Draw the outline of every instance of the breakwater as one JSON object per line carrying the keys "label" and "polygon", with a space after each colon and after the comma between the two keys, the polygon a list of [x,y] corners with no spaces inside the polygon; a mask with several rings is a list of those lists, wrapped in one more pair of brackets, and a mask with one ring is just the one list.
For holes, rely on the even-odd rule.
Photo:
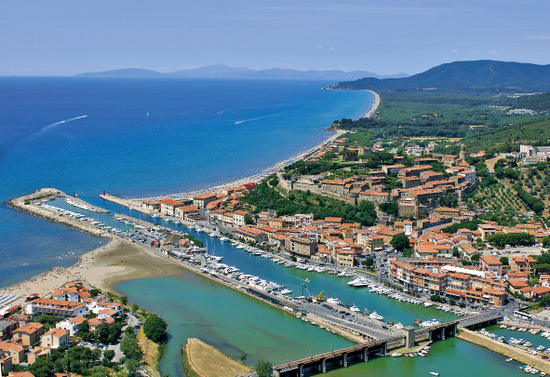
{"label": "breakwater", "polygon": [[[69,196],[60,190],[53,188],[43,188],[31,194],[26,195],[13,199],[8,202],[8,206],[37,217],[68,226],[97,237],[110,237],[114,236],[106,230],[96,227],[94,224],[71,217],[43,206],[44,203],[59,198],[69,198]],[[79,204],[88,206],[97,210],[93,211],[105,213],[109,211],[91,205],[79,199]]]}

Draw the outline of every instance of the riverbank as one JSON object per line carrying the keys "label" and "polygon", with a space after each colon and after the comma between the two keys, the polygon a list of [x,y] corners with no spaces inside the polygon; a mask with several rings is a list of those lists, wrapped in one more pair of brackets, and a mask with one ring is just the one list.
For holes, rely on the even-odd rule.
{"label": "riverbank", "polygon": [[226,355],[214,347],[207,344],[196,338],[189,338],[182,351],[184,365],[191,369],[197,376],[204,377],[244,376],[254,372],[252,368]]}
{"label": "riverbank", "polygon": [[521,363],[532,366],[546,373],[550,373],[550,362],[541,359],[540,356],[532,355],[526,351],[498,342],[473,331],[464,329],[461,328],[456,336],[460,339],[464,340],[483,347],[509,358],[511,358]]}

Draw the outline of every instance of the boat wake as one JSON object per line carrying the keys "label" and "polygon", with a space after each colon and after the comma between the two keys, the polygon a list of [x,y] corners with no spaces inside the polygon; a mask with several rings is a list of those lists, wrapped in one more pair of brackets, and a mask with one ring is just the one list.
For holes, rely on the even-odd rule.
{"label": "boat wake", "polygon": [[235,125],[239,125],[244,123],[262,119],[267,118],[283,113],[282,110],[281,112],[277,112],[269,114],[263,115],[256,117],[243,120],[237,121],[234,122]]}
{"label": "boat wake", "polygon": [[42,128],[38,133],[40,134],[48,131],[58,126],[72,121],[81,119],[86,118],[89,116],[87,115],[81,115],[83,116],[79,116],[71,118],[57,122],[50,124]]}

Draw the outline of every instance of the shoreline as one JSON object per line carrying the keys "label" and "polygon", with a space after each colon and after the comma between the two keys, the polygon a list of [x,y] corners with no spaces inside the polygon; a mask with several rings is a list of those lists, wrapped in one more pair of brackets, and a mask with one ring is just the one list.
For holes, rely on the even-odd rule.
{"label": "shoreline", "polygon": [[[283,168],[297,161],[303,160],[309,156],[314,154],[334,141],[339,137],[347,133],[347,130],[335,130],[333,135],[324,140],[320,143],[287,159],[280,161],[257,174],[232,181],[212,186],[202,189],[185,192],[143,197],[139,198],[119,198],[123,200],[139,201],[144,200],[159,200],[165,198],[170,198],[174,199],[181,198],[190,198],[194,196],[201,195],[209,192],[220,193],[224,190],[240,186],[247,183],[258,183],[266,177],[279,171]],[[375,95],[375,100],[372,104],[370,110],[362,118],[367,118],[372,116],[380,105],[380,94],[371,90],[365,90]]]}
{"label": "shoreline", "polygon": [[194,196],[201,195],[209,192],[220,193],[224,190],[241,186],[248,183],[259,183],[265,178],[279,171],[283,168],[293,163],[304,159],[318,151],[334,141],[342,135],[349,131],[337,130],[339,131],[332,131],[335,133],[320,143],[310,148],[305,151],[284,160],[278,162],[270,167],[265,169],[261,172],[251,176],[240,178],[236,180],[220,184],[202,189],[185,192],[137,198],[119,199],[136,201],[147,200],[159,200],[165,198],[170,198],[175,199],[180,198],[191,198]]}
{"label": "shoreline", "polygon": [[[68,218],[58,218],[53,216],[37,206],[24,204],[26,200],[35,200],[56,195],[68,197],[63,191],[52,188],[38,190],[33,193],[14,198],[8,202],[8,206],[21,211],[43,219],[56,222],[86,233],[109,240],[105,245],[80,255],[79,260],[72,267],[65,267],[55,266],[46,271],[5,287],[0,287],[0,293],[21,294],[19,298],[10,305],[23,304],[27,294],[38,293],[48,290],[45,294],[49,293],[71,279],[82,277],[79,269],[90,269],[88,263],[101,253],[118,248],[124,240],[106,232],[99,232],[94,228]],[[220,192],[226,189],[240,186],[246,183],[257,182],[281,169],[285,166],[307,157],[335,140],[341,135],[348,131],[339,130],[319,144],[290,158],[283,160],[255,175],[199,190],[153,197],[129,199],[111,195],[100,195],[103,199],[112,201],[120,205],[143,212],[138,200],[149,199],[193,197],[208,192]],[[98,281],[92,277],[98,287],[114,291],[113,286],[120,282],[142,278],[147,276],[133,276],[118,281],[102,282]],[[376,110],[381,102],[379,96],[376,92],[370,91],[376,95],[375,100],[366,116],[372,115]],[[43,289],[44,281],[55,282],[46,286],[48,287],[55,284],[51,289]],[[130,244],[126,240],[126,245],[138,247],[138,245]],[[147,255],[156,255],[151,252]]]}
{"label": "shoreline", "polygon": [[371,108],[365,115],[363,118],[370,118],[375,112],[379,106],[380,104],[381,99],[379,94],[376,92],[372,90],[366,90],[366,91],[371,93],[375,96],[375,100],[372,107]]}

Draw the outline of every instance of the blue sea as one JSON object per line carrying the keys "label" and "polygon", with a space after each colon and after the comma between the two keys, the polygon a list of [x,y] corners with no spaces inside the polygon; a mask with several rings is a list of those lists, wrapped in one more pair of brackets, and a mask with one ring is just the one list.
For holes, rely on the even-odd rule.
{"label": "blue sea", "polygon": [[128,197],[141,197],[194,190],[252,175],[316,144],[331,135],[326,129],[335,119],[360,117],[370,109],[374,99],[372,94],[362,91],[342,91],[320,90],[327,82],[295,81],[179,80],[60,78],[0,78],[0,287],[9,285],[45,271],[54,266],[67,266],[76,262],[79,255],[101,245],[106,241],[8,208],[6,203],[9,199],[45,187],[56,187],[70,194],[76,192],[82,198],[96,204],[102,204],[97,195],[103,191]]}

